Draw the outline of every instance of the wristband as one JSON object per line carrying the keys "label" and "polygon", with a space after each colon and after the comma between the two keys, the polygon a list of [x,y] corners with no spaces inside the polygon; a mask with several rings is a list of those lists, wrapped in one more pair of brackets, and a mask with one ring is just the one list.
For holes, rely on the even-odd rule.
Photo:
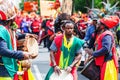
{"label": "wristband", "polygon": [[58,65],[54,65],[52,67],[54,68]]}

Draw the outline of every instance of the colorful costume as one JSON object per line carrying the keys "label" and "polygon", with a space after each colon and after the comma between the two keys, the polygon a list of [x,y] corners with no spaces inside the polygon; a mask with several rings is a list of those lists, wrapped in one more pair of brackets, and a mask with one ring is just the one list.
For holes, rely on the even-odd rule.
{"label": "colorful costume", "polygon": [[[80,51],[80,50],[84,43],[84,41],[83,41],[78,38],[74,36],[72,36],[72,37],[69,41],[69,43],[65,36],[61,35],[60,35],[56,37],[51,46],[51,50],[52,50],[56,52],[55,55],[55,59],[57,66],[58,66],[62,69],[64,69],[70,65],[71,65],[74,59],[76,54],[81,52]],[[77,71],[75,70],[77,70],[75,66],[72,68],[71,74],[72,73],[74,80],[77,80]],[[49,80],[49,79],[51,75],[54,71],[53,67],[51,67],[45,79],[45,80]],[[53,45],[56,49],[54,50]],[[50,65],[52,66],[52,62]],[[55,45],[57,46],[54,46]]]}
{"label": "colorful costume", "polygon": [[[7,76],[8,77],[10,76],[11,77],[11,79],[14,77],[14,75],[17,72],[17,63],[15,59],[9,57],[13,57],[13,53],[15,58],[19,58],[19,59],[22,59],[23,57],[22,55],[21,56],[16,56],[23,53],[22,52],[14,52],[12,53],[12,51],[11,52],[8,52],[9,54],[6,53],[6,54],[1,53],[0,55],[2,56],[2,61],[3,61],[3,67],[5,67],[7,69],[9,76]],[[7,44],[7,48],[11,50],[14,50],[12,49],[11,38],[10,38],[10,35],[8,31],[5,29],[5,27],[2,26],[0,26],[0,38],[2,38]],[[0,52],[2,52],[1,50]],[[1,44],[2,45],[2,44]],[[7,52],[7,51],[6,51]],[[11,55],[12,55],[12,56]]]}
{"label": "colorful costume", "polygon": [[[24,58],[23,52],[21,51],[16,51],[16,44],[15,33],[12,32],[10,24],[11,25],[12,25],[11,22],[12,20],[12,23],[17,13],[17,10],[12,0],[1,0],[0,3],[0,80],[14,80],[14,75],[15,77],[15,75],[18,70],[17,60],[15,59],[21,60],[25,59]],[[11,27],[14,28],[14,26]],[[17,79],[15,79],[15,80],[19,80]]]}
{"label": "colorful costume", "polygon": [[[97,66],[100,66],[101,74],[99,75],[101,75],[100,79],[103,80],[118,80],[118,74],[117,70],[118,64],[116,58],[117,55],[115,51],[115,46],[113,43],[112,48],[107,54],[107,51],[104,55],[96,57],[95,61]],[[101,33],[97,39],[97,41],[98,45],[97,50],[100,50],[101,49],[103,45],[102,44],[102,39],[107,35],[108,35],[112,36],[112,40],[113,42],[113,37],[112,33],[110,31],[106,31],[102,33],[102,35]],[[96,53],[92,54],[95,55],[95,54]],[[111,73],[112,71],[112,75]],[[111,52],[113,53],[110,53]]]}
{"label": "colorful costume", "polygon": [[104,29],[106,26],[107,29],[106,29],[105,28],[101,34],[99,34],[96,40],[95,44],[97,51],[94,51],[93,53],[94,58],[95,56],[95,61],[96,65],[100,67],[100,80],[118,80],[118,62],[117,58],[116,49],[114,37],[112,33],[112,32],[107,30],[109,28],[112,28],[118,25],[119,21],[119,18],[116,16],[109,16],[109,17],[101,19],[100,21],[102,25],[103,27],[104,25]]}

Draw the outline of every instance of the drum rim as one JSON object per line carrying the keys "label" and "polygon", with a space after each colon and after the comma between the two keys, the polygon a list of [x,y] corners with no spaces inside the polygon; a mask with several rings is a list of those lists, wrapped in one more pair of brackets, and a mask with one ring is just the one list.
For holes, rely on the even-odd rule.
{"label": "drum rim", "polygon": [[81,74],[88,66],[94,59],[91,59],[83,68],[80,72]]}

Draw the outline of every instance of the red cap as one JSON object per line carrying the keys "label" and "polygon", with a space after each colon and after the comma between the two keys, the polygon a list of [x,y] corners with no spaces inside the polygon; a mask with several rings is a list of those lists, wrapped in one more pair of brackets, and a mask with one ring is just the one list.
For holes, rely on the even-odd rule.
{"label": "red cap", "polygon": [[108,17],[103,18],[99,21],[102,23],[108,27],[108,28],[112,28],[117,26],[119,22],[119,17],[117,16],[110,16]]}

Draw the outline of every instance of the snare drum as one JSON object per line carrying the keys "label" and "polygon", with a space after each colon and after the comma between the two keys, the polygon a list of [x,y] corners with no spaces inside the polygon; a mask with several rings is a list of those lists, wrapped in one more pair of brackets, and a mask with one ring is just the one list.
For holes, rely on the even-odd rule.
{"label": "snare drum", "polygon": [[91,80],[100,80],[100,68],[99,67],[95,65],[95,61],[96,60],[92,59],[87,63],[86,63],[84,67],[80,73]]}
{"label": "snare drum", "polygon": [[50,77],[50,80],[73,80],[73,75],[72,74],[65,71],[66,70],[61,70],[61,74],[59,75],[54,72],[53,73]]}

